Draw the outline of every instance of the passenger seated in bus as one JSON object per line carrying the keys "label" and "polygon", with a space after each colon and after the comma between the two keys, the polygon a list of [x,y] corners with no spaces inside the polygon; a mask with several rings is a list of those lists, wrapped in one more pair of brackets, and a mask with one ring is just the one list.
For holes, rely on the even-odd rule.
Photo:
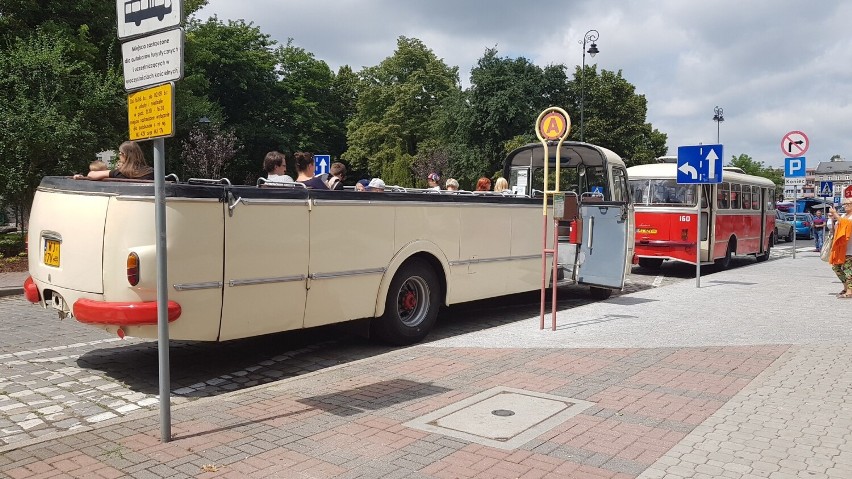
{"label": "passenger seated in bus", "polygon": [[445,184],[445,186],[447,191],[458,191],[459,189],[459,184],[457,180],[453,178],[448,178]]}
{"label": "passenger seated in bus", "polygon": [[343,190],[343,182],[346,176],[346,166],[340,162],[335,162],[331,164],[328,177],[325,180],[327,185],[330,190]]}
{"label": "passenger seated in bus", "polygon": [[477,182],[476,186],[475,191],[490,191],[491,189],[491,181],[489,178],[485,177],[481,177]]}
{"label": "passenger seated in bus", "polygon": [[378,178],[373,178],[369,183],[365,191],[374,192],[384,192],[386,187],[385,183],[382,179]]}
{"label": "passenger seated in bus", "polygon": [[315,167],[313,155],[312,153],[304,152],[298,152],[294,154],[298,176],[296,181],[304,184],[307,188],[327,190],[329,189],[325,182],[321,178],[314,176]]}
{"label": "passenger seated in bus", "polygon": [[367,187],[369,186],[370,180],[366,179],[361,179],[356,183],[355,187],[355,191],[364,192],[362,191],[367,191]]}
{"label": "passenger seated in bus", "polygon": [[285,182],[293,183],[293,178],[286,174],[286,157],[283,153],[276,151],[269,151],[264,158],[264,170],[267,174],[267,181],[280,183]]}
{"label": "passenger seated in bus", "polygon": [[72,178],[79,179],[87,178],[91,180],[99,180],[107,178],[149,180],[154,180],[154,173],[153,168],[149,167],[146,162],[142,151],[136,142],[130,141],[124,141],[119,148],[119,159],[115,169],[109,170],[98,170],[90,171],[86,176],[75,174]]}
{"label": "passenger seated in bus", "polygon": [[89,171],[104,171],[109,170],[107,163],[102,160],[96,160],[89,164]]}
{"label": "passenger seated in bus", "polygon": [[494,188],[495,193],[507,194],[511,194],[513,192],[509,188],[508,182],[505,178],[501,177],[496,180]]}

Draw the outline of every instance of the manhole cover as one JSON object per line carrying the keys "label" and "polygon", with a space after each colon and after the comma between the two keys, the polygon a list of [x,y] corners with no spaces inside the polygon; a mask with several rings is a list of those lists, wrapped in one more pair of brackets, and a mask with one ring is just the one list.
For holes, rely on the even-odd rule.
{"label": "manhole cover", "polygon": [[514,449],[558,425],[589,407],[592,403],[576,399],[504,387],[496,387],[406,423],[406,426],[425,431],[449,436],[502,449]]}

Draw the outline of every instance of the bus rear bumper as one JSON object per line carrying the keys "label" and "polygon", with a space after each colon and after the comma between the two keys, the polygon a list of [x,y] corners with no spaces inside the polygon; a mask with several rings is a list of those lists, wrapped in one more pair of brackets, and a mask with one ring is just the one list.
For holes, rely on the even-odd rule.
{"label": "bus rear bumper", "polygon": [[[128,326],[157,325],[157,302],[108,302],[85,299],[78,299],[73,306],[73,315],[78,321],[86,324]],[[181,316],[181,306],[176,302],[168,300],[168,322],[173,322]]]}

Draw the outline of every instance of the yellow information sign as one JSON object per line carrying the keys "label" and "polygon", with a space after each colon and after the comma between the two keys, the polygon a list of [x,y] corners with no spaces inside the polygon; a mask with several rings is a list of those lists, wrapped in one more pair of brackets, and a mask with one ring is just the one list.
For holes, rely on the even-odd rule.
{"label": "yellow information sign", "polygon": [[170,137],[174,135],[174,83],[167,83],[158,86],[132,93],[128,95],[128,103],[129,139],[134,140],[144,140],[165,137]]}

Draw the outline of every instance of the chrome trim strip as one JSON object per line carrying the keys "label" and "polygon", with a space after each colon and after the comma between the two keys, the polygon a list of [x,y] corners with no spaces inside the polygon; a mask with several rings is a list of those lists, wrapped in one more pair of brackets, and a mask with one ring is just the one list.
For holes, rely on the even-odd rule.
{"label": "chrome trim strip", "polygon": [[288,204],[307,205],[309,200],[305,199],[273,199],[253,198],[249,198],[241,197],[241,202],[247,205],[256,204],[271,205],[278,204]]}
{"label": "chrome trim strip", "polygon": [[209,289],[217,289],[222,288],[223,284],[220,280],[219,282],[214,281],[212,282],[186,283],[176,284],[173,285],[173,288],[178,291],[187,291]]}
{"label": "chrome trim strip", "polygon": [[235,280],[230,280],[228,283],[230,287],[265,284],[304,281],[307,277],[304,275],[294,275],[294,276],[263,278],[258,278]]}
{"label": "chrome trim strip", "polygon": [[104,196],[109,197],[114,196],[118,196],[118,194],[113,192],[103,192],[85,191],[71,190],[48,188],[39,186],[36,191],[48,192],[46,193],[68,194],[90,196]]}
{"label": "chrome trim strip", "polygon": [[386,270],[386,268],[371,268],[373,269],[368,269],[345,271],[326,273],[313,273],[309,275],[309,278],[313,280],[329,279],[362,275],[383,274]]}
{"label": "chrome trim strip", "polygon": [[450,261],[448,265],[452,266],[467,265],[472,264],[489,263],[513,261],[529,260],[534,259],[540,259],[542,255],[538,254],[533,255],[516,256],[506,257],[484,258],[465,260]]}
{"label": "chrome trim strip", "polygon": [[472,206],[485,207],[516,208],[542,208],[540,203],[532,205],[526,204],[510,203],[506,204],[502,203],[455,202],[399,201],[388,200],[390,201],[338,200],[314,199],[315,205],[330,206],[361,206],[365,205],[388,206],[401,207],[399,206],[421,207],[425,206],[434,207],[456,207],[463,206],[468,207]]}
{"label": "chrome trim strip", "polygon": [[[222,202],[220,198],[201,198],[179,197],[167,197],[165,202],[190,202],[205,203],[209,202],[214,203]],[[137,196],[117,195],[115,200],[122,201],[138,201],[153,202],[155,198],[152,196]]]}

